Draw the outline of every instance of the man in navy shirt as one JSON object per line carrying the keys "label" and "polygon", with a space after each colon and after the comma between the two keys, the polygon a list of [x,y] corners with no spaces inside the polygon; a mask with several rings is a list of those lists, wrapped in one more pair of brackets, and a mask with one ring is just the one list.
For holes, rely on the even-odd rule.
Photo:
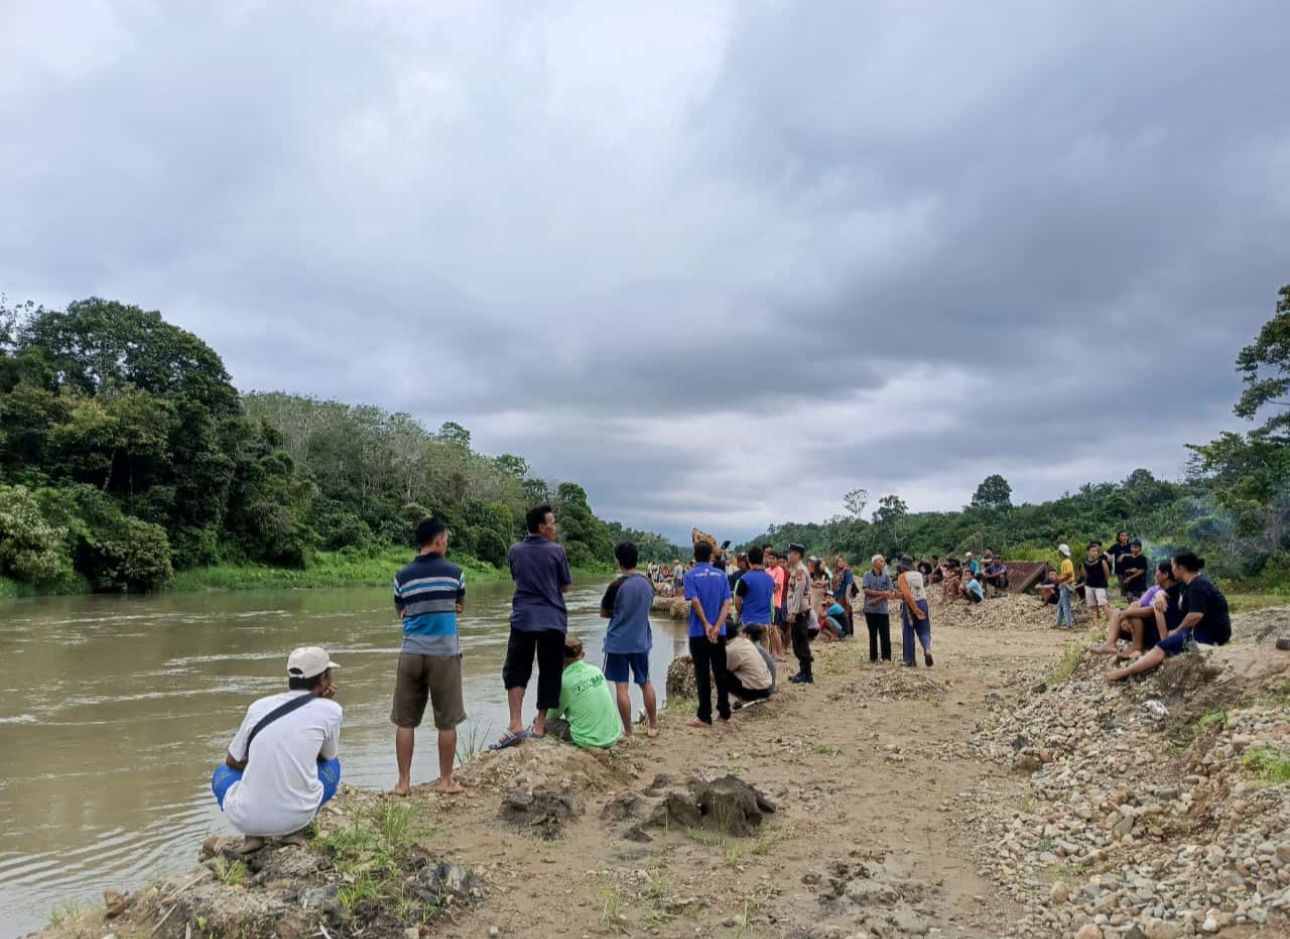
{"label": "man in navy shirt", "polygon": [[688,724],[692,727],[710,727],[712,722],[711,680],[716,682],[718,715],[724,720],[728,720],[731,712],[726,679],[725,640],[726,621],[731,604],[731,593],[727,575],[710,564],[714,548],[709,542],[700,541],[694,547],[695,565],[684,575],[684,596],[690,603],[689,632],[689,647],[695,670],[699,701],[697,715]]}
{"label": "man in navy shirt", "polygon": [[394,581],[394,605],[403,625],[403,643],[398,665],[391,719],[396,726],[396,755],[399,777],[392,794],[404,796],[410,792],[415,729],[421,722],[428,699],[432,705],[435,725],[438,732],[439,779],[435,789],[444,794],[458,794],[464,790],[452,777],[457,743],[456,726],[465,720],[457,620],[464,607],[465,581],[461,568],[445,559],[449,535],[445,523],[437,518],[425,518],[415,528],[420,555],[396,573]]}
{"label": "man in navy shirt", "polygon": [[738,612],[741,626],[762,626],[761,634],[765,634],[773,622],[773,599],[775,591],[775,581],[764,569],[764,550],[755,545],[746,553],[749,567],[734,587],[734,604]]}
{"label": "man in navy shirt", "polygon": [[626,738],[634,736],[629,689],[631,676],[640,686],[648,723],[647,736],[654,737],[657,733],[657,712],[655,691],[650,679],[649,652],[652,647],[652,635],[649,614],[654,595],[653,584],[636,570],[639,552],[637,547],[632,541],[619,541],[613,550],[621,573],[608,587],[601,602],[600,616],[609,620],[603,646],[605,657],[604,676],[615,685],[616,699]]}
{"label": "man in navy shirt", "polygon": [[507,746],[527,736],[521,718],[523,701],[536,656],[538,668],[537,711],[530,734],[536,738],[544,735],[547,710],[559,707],[568,619],[564,596],[573,585],[565,549],[555,543],[556,523],[551,505],[542,505],[529,510],[526,516],[527,537],[509,549],[508,562],[515,585],[507,653],[503,669],[503,678],[508,698],[509,718],[508,729],[499,743]]}

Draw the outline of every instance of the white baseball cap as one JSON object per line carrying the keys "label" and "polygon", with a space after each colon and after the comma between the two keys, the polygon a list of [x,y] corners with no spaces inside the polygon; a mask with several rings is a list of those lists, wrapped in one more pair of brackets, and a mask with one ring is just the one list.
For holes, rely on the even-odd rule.
{"label": "white baseball cap", "polygon": [[322,674],[329,669],[341,667],[336,663],[331,661],[328,652],[320,647],[301,647],[294,650],[288,658],[287,673],[289,677],[298,678],[312,678]]}
{"label": "white baseball cap", "polygon": [[1071,549],[1067,544],[1063,543],[1058,545],[1058,550],[1061,555],[1069,557],[1071,553]]}

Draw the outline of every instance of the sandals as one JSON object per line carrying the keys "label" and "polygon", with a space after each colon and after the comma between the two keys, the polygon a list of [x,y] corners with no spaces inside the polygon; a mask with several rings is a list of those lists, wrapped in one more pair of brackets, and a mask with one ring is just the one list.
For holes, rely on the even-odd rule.
{"label": "sandals", "polygon": [[516,745],[531,735],[529,729],[523,729],[518,731],[507,731],[500,740],[490,745],[487,749],[490,751],[498,751]]}

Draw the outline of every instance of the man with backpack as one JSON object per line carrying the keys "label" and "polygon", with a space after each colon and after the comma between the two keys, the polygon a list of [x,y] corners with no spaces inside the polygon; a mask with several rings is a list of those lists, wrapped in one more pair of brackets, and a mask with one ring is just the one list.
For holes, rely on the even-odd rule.
{"label": "man with backpack", "polygon": [[245,853],[259,849],[269,837],[283,838],[287,843],[304,844],[303,830],[312,822],[320,807],[333,797],[340,782],[339,737],[344,713],[335,699],[336,688],[330,674],[337,666],[322,647],[302,647],[292,651],[287,662],[288,691],[259,699],[250,705],[239,729],[231,741],[225,761],[212,775],[212,790],[228,821],[247,838],[238,850]]}

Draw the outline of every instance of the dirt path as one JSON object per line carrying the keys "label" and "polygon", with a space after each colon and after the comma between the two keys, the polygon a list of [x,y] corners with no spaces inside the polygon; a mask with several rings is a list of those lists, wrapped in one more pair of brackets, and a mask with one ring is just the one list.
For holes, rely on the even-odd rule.
{"label": "dirt path", "polygon": [[[949,626],[936,630],[936,665],[933,669],[870,665],[862,642],[817,646],[817,683],[807,687],[784,684],[776,700],[735,714],[733,722],[707,731],[684,728],[688,714],[674,708],[664,716],[662,734],[596,757],[553,742],[528,742],[512,751],[478,757],[463,775],[476,784],[466,799],[448,800],[418,788],[411,798],[434,827],[424,842],[428,851],[486,871],[488,900],[443,929],[448,936],[484,936],[495,926],[503,936],[642,934],[665,936],[811,936],[892,935],[991,936],[1019,912],[978,875],[966,826],[955,816],[955,796],[1007,771],[981,760],[966,744],[975,724],[986,716],[987,695],[1042,671],[1072,639],[1051,631],[1019,633]],[[755,837],[737,838],[700,830],[654,829],[643,844],[621,836],[625,826],[602,819],[605,804],[626,790],[642,794],[659,774],[680,785],[694,775],[712,778],[731,773],[770,795],[778,808]],[[545,842],[500,819],[498,811],[501,791],[567,784],[582,797],[582,814],[567,821],[556,839]]]}

